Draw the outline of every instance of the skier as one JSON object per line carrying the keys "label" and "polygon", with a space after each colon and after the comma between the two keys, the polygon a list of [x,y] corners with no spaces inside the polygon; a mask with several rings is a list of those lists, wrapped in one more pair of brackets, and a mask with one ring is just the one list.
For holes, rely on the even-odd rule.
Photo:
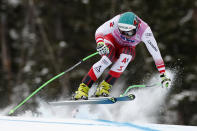
{"label": "skier", "polygon": [[102,56],[100,60],[93,65],[85,77],[83,78],[82,82],[79,86],[78,90],[75,92],[74,97],[75,100],[82,99],[88,99],[88,93],[89,89],[97,79],[101,76],[105,69],[113,63],[113,64],[106,78],[99,85],[95,93],[95,96],[102,96],[106,97],[109,96],[109,92],[115,82],[120,76],[126,68],[129,63],[134,59],[135,55],[135,49],[136,45],[143,41],[154,60],[155,64],[157,68],[160,73],[160,79],[161,77],[163,87],[168,87],[171,80],[166,76],[165,71],[165,66],[155,39],[151,30],[147,23],[146,23],[132,12],[127,12],[118,15],[106,22],[102,25],[96,30],[95,37],[97,45],[97,50],[101,56]]}

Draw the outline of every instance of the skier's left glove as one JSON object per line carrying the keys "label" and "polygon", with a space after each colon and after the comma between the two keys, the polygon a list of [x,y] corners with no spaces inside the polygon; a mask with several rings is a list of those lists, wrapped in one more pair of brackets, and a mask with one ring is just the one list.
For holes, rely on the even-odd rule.
{"label": "skier's left glove", "polygon": [[161,80],[162,87],[167,88],[169,88],[171,85],[171,79],[167,77],[165,73],[164,73],[160,75],[160,77],[162,81]]}

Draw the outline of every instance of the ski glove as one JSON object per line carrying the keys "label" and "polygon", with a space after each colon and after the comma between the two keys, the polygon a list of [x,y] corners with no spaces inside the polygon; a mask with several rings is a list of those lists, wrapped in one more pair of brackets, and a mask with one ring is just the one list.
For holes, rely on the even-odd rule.
{"label": "ski glove", "polygon": [[100,55],[108,54],[109,53],[109,49],[105,44],[104,42],[98,42],[97,44],[97,48],[96,48]]}
{"label": "ski glove", "polygon": [[167,88],[169,88],[171,85],[171,79],[167,77],[165,73],[163,74],[161,74],[160,77],[162,81],[161,80],[162,87]]}

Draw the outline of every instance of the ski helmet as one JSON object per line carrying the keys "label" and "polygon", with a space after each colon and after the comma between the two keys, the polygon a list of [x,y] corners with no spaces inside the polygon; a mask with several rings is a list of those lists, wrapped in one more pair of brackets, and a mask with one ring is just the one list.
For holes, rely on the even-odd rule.
{"label": "ski helmet", "polygon": [[121,34],[122,32],[122,34],[131,36],[135,34],[138,26],[138,22],[137,17],[134,13],[130,12],[126,12],[126,13],[121,14],[118,22],[118,27]]}

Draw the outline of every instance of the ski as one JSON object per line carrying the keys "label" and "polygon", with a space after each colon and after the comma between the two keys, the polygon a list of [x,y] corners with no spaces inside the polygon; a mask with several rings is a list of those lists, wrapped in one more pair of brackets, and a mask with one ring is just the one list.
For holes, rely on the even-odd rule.
{"label": "ski", "polygon": [[131,94],[129,94],[129,95],[117,97],[103,97],[99,98],[101,97],[95,98],[97,97],[91,98],[90,98],[87,100],[69,100],[61,101],[53,102],[49,102],[50,105],[56,106],[71,105],[76,105],[91,104],[113,104],[118,102],[127,101],[131,101],[135,99],[135,95]]}

